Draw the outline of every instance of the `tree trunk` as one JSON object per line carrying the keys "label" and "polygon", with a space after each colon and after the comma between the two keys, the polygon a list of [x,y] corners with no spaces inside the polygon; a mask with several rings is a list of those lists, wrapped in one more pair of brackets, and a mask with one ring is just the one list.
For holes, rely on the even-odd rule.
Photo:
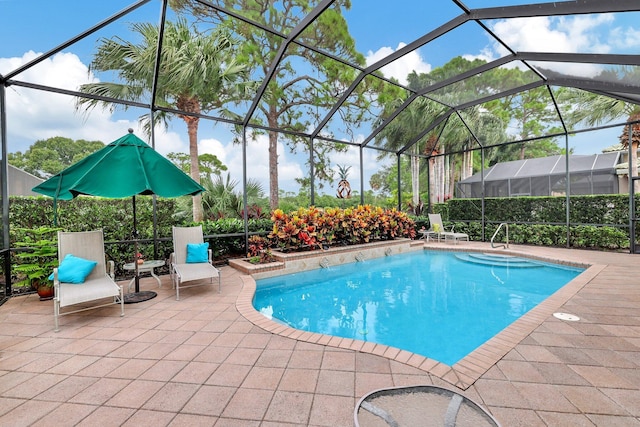
{"label": "tree trunk", "polygon": [[453,196],[455,189],[455,178],[456,164],[456,160],[455,156],[450,156],[448,172],[448,182],[446,194],[449,198],[453,198]]}
{"label": "tree trunk", "polygon": [[444,172],[445,174],[444,165],[444,160],[445,156],[441,156],[437,158],[437,173],[436,178],[438,183],[438,187],[436,196],[438,202],[442,202],[444,193]]}
{"label": "tree trunk", "polygon": [[429,196],[429,200],[432,205],[436,202],[436,191],[437,186],[436,179],[436,158],[431,158],[427,161],[429,161],[429,186],[428,190]]}
{"label": "tree trunk", "polygon": [[[632,181],[632,178],[638,176],[637,166],[638,162],[637,153],[638,147],[640,143],[640,123],[633,123],[635,124],[625,126],[620,137],[620,141],[625,148],[629,150],[629,142],[631,142],[631,151],[629,160],[629,164],[631,171],[631,175],[629,178],[629,189],[633,189],[636,194],[639,190],[640,184],[634,180]],[[628,118],[629,122],[640,120],[640,112],[632,112]],[[629,132],[631,132],[631,141],[629,141]],[[632,183],[633,181],[633,187],[631,187]]]}
{"label": "tree trunk", "polygon": [[443,191],[442,200],[445,201],[447,196],[450,192],[450,181],[451,183],[450,177],[452,173],[451,170],[451,165],[450,163],[451,155],[447,156],[444,162],[443,185]]}
{"label": "tree trunk", "polygon": [[418,206],[420,199],[420,194],[419,171],[419,162],[420,158],[416,155],[414,155],[417,151],[418,147],[416,143],[412,149],[412,154],[410,158],[411,162],[412,193],[413,197],[412,202],[414,207]]}
{"label": "tree trunk", "polygon": [[473,152],[471,151],[465,151],[463,154],[463,166],[461,180],[463,180],[473,175]]}
{"label": "tree trunk", "polygon": [[[200,176],[198,156],[198,126],[199,118],[195,117],[190,117],[186,120],[188,129],[189,141],[190,163],[191,175],[192,179],[200,184]],[[203,221],[203,215],[202,198],[201,193],[192,197],[193,207],[193,222],[199,222]]]}
{"label": "tree trunk", "polygon": [[[185,122],[187,127],[189,142],[190,170],[190,174],[193,180],[200,184],[200,175],[198,153],[198,135],[199,117],[187,115],[182,115],[181,117]],[[176,104],[177,108],[186,112],[199,114],[201,111],[200,100],[196,97],[183,96],[178,98]],[[193,222],[201,222],[203,218],[202,196],[199,194],[192,197],[193,207]]]}
{"label": "tree trunk", "polygon": [[278,208],[279,202],[278,175],[278,162],[277,143],[278,141],[277,136],[277,132],[273,131],[269,131],[269,187],[270,207],[272,211]]}
{"label": "tree trunk", "polygon": [[[277,145],[278,141],[278,133],[274,131],[269,131],[268,135],[269,139],[269,149],[268,153],[269,169],[269,192],[270,208],[272,211],[278,208],[279,202],[279,189],[278,166],[278,149]],[[267,117],[268,124],[270,128],[274,129],[278,128],[276,111],[274,106],[269,106],[269,113]]]}

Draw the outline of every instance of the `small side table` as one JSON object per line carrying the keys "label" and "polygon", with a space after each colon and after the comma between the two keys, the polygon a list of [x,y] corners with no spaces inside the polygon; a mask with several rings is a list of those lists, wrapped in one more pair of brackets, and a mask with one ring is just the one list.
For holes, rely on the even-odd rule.
{"label": "small side table", "polygon": [[[138,273],[150,273],[153,278],[158,282],[159,287],[161,287],[161,281],[159,277],[154,273],[154,269],[165,265],[165,260],[148,260],[143,263],[138,265]],[[132,262],[123,265],[124,270],[135,271],[136,265]],[[131,287],[135,281],[135,277],[128,283],[128,289],[131,293]]]}

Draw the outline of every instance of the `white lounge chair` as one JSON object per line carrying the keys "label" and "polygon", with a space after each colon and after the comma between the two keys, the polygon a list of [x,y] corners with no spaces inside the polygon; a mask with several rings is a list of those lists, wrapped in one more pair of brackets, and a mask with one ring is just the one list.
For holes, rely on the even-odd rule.
{"label": "white lounge chair", "polygon": [[[106,261],[104,249],[104,239],[102,230],[83,232],[58,232],[58,257],[61,265],[53,270],[53,277],[55,293],[54,298],[54,311],[55,331],[59,331],[59,316],[120,303],[121,309],[120,316],[124,316],[124,300],[123,289],[114,280],[114,261]],[[86,266],[92,262],[96,263],[92,269],[86,268],[83,273],[77,274],[77,266],[81,263]],[[61,312],[64,307],[81,305],[82,307]],[[92,302],[109,298],[109,302],[98,304]],[[88,270],[90,271],[86,277],[82,277]]]}
{"label": "white lounge chair", "polygon": [[[180,289],[195,286],[213,283],[213,278],[218,277],[219,293],[221,290],[221,282],[220,271],[212,265],[212,251],[208,248],[205,249],[201,246],[204,242],[202,228],[200,225],[193,227],[173,227],[173,243],[174,251],[171,255],[170,260],[170,273],[173,285],[176,290],[176,300],[179,300],[179,295]],[[194,257],[193,252],[188,251],[188,245],[194,245],[200,253]],[[185,286],[182,283],[196,281],[200,282]],[[210,279],[209,282],[202,282],[203,279]],[[207,252],[202,253],[203,250]]]}
{"label": "white lounge chair", "polygon": [[442,219],[440,214],[428,214],[430,223],[430,232],[436,233],[436,229],[440,230],[438,233],[438,240],[444,239],[446,243],[447,242],[451,242],[456,243],[461,240],[469,241],[469,237],[467,233],[462,233],[454,232],[453,227],[448,231],[443,227]]}

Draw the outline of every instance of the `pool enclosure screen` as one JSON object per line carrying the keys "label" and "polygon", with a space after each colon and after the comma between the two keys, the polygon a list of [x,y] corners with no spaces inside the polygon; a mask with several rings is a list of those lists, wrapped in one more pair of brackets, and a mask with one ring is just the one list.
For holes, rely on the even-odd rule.
{"label": "pool enclosure screen", "polygon": [[[228,155],[238,160],[231,169],[242,176],[243,205],[248,205],[247,183],[250,178],[268,184],[269,208],[277,209],[285,176],[313,206],[316,191],[339,183],[338,166],[354,166],[349,177],[354,199],[364,204],[364,195],[378,196],[387,182],[372,182],[375,174],[394,175],[398,209],[406,209],[409,201],[401,187],[410,180],[415,201],[428,191],[430,204],[456,197],[616,193],[615,154],[562,158],[535,159],[495,166],[480,176],[473,176],[474,154],[490,155],[506,145],[542,139],[555,139],[598,129],[584,120],[570,126],[578,97],[590,99],[592,95],[631,106],[635,112],[640,104],[640,56],[635,41],[640,14],[639,0],[528,1],[524,0],[444,0],[414,1],[410,6],[382,2],[323,0],[269,0],[254,2],[235,0],[112,0],[90,8],[81,0],[54,2],[57,16],[74,18],[63,22],[26,2],[3,2],[5,22],[29,22],[14,33],[0,27],[2,58],[12,59],[0,65],[0,143],[3,153],[11,153],[27,136],[25,123],[38,123],[44,116],[59,129],[58,110],[73,108],[73,118],[61,124],[78,136],[97,138],[83,115],[98,105],[117,116],[91,116],[96,129],[115,129],[131,122],[149,130],[149,145],[156,147],[155,126],[167,119],[174,126],[157,133],[160,144],[174,139],[174,133],[189,139],[189,156],[197,160],[196,148],[206,132],[222,132],[206,136],[229,147]],[[524,106],[532,99],[544,108],[545,126],[527,134],[531,116]],[[9,246],[8,180],[2,179],[0,190],[3,201],[3,241]],[[638,126],[640,119],[626,112],[597,128]],[[549,23],[549,33],[573,42],[549,44],[540,30],[540,23]],[[601,38],[618,40],[603,47],[587,21],[607,27]],[[68,65],[71,60],[80,72],[50,72],[56,64]],[[574,43],[576,27],[588,37],[589,43]],[[32,28],[41,25],[47,37],[32,37]],[[27,39],[29,52],[10,50]],[[419,180],[422,166],[426,164],[427,187]],[[106,55],[105,46],[117,47],[114,55]],[[53,77],[77,75],[83,75],[71,81]],[[245,215],[245,242],[248,238],[248,219]],[[0,164],[6,172],[8,163],[5,155]],[[202,67],[202,53],[211,53]],[[454,189],[457,176],[466,178]],[[211,41],[207,49],[193,47]]]}
{"label": "pool enclosure screen", "polygon": [[[456,197],[465,198],[482,198],[482,176],[484,173],[484,197],[549,196],[559,196],[566,195],[566,156],[562,155],[547,157],[499,163],[458,183]],[[619,193],[619,184],[615,169],[620,160],[621,152],[612,152],[603,154],[585,155],[569,155],[570,195],[611,194]]]}

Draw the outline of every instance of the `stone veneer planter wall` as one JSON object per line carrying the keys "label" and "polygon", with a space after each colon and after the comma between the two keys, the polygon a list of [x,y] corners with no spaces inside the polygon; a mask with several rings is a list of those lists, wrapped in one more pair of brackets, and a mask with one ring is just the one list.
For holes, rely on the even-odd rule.
{"label": "stone veneer planter wall", "polygon": [[277,261],[265,264],[252,264],[244,259],[235,259],[229,260],[229,265],[243,273],[252,275],[256,279],[268,278],[277,275],[287,274],[361,261],[423,249],[423,240],[402,239],[372,242],[365,244],[335,247],[324,250],[319,250],[289,253],[284,253],[276,251],[272,252]]}

